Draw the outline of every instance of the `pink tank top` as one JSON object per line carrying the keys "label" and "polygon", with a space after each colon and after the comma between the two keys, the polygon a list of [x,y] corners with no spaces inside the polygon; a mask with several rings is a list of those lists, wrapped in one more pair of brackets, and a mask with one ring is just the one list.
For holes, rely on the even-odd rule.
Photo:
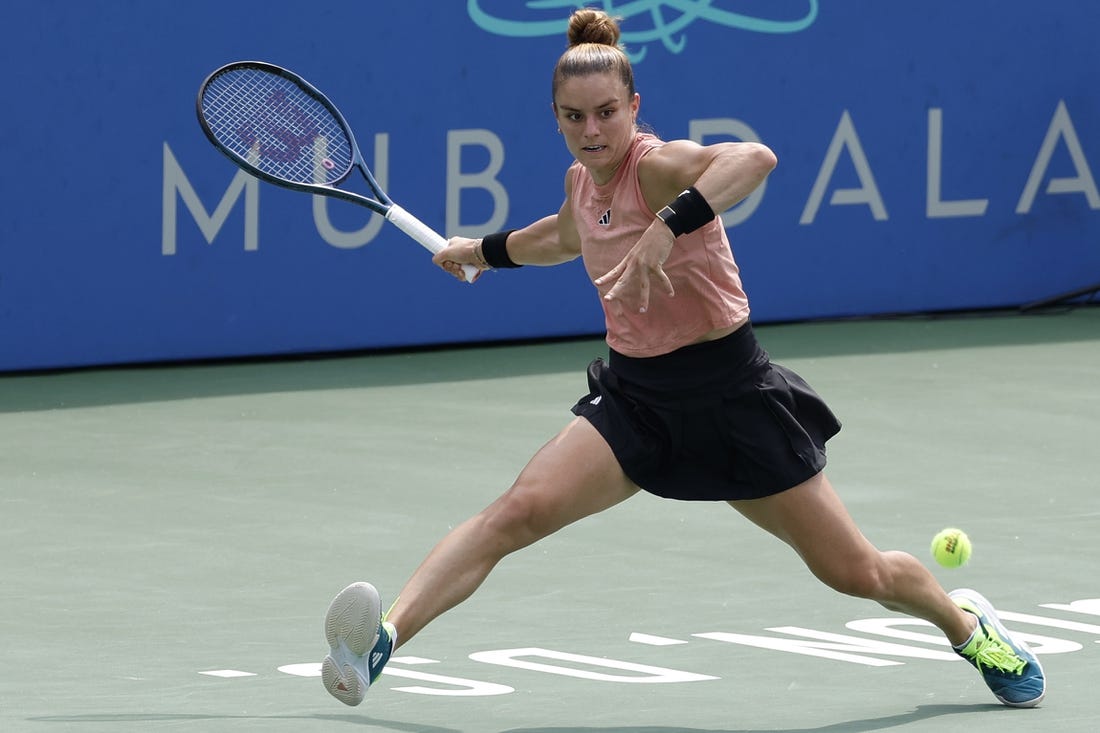
{"label": "pink tank top", "polygon": [[[628,309],[620,316],[614,315],[602,298],[611,285],[600,287],[601,303],[604,308],[608,345],[617,352],[632,357],[658,356],[695,342],[710,331],[738,324],[748,319],[749,307],[725,231],[718,217],[709,224],[677,239],[663,269],[673,284],[676,295],[670,298],[655,287],[651,288],[649,309],[643,314]],[[581,242],[584,265],[592,280],[615,268],[654,220],[656,213],[647,206],[638,181],[638,163],[647,153],[665,143],[652,135],[639,133],[613,179],[605,185],[597,185],[587,170],[577,161],[570,169],[572,184],[571,207]]]}

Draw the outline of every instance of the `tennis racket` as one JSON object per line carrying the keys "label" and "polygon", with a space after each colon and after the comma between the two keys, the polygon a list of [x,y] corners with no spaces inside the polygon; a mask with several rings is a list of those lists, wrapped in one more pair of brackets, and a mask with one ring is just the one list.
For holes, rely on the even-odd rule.
{"label": "tennis racket", "polygon": [[[328,98],[312,85],[289,70],[265,62],[243,61],[225,65],[209,75],[201,85],[197,101],[197,113],[201,127],[214,146],[245,171],[267,182],[294,190],[333,197],[362,205],[383,216],[432,253],[442,250],[448,244],[443,237],[390,199],[377,182],[365,163],[346,120]],[[337,187],[348,179],[353,168],[357,168],[369,186],[373,198]],[[473,265],[463,265],[466,281],[472,282],[478,271]]]}

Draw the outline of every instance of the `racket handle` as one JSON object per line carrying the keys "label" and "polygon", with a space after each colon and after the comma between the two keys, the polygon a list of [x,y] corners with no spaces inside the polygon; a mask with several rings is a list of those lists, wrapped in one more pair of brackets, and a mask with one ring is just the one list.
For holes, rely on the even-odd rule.
{"label": "racket handle", "polygon": [[[447,241],[427,225],[398,205],[393,203],[386,214],[386,218],[405,233],[434,254],[439,252],[446,247]],[[463,271],[467,282],[472,282],[478,272],[477,268],[471,265],[463,265]]]}

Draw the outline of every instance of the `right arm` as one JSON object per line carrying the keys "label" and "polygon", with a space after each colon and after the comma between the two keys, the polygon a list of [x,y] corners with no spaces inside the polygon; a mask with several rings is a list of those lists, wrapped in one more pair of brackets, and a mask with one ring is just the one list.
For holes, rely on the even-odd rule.
{"label": "right arm", "polygon": [[[570,183],[568,175],[566,181],[566,197],[558,213],[542,218],[523,228],[513,231],[508,237],[506,245],[509,258],[517,264],[547,266],[559,264],[573,260],[581,254],[580,240],[571,211],[570,200]],[[489,268],[481,252],[482,240],[463,237],[454,237],[449,240],[447,247],[433,256],[433,262],[460,279],[464,279],[461,265],[470,264],[483,271]]]}

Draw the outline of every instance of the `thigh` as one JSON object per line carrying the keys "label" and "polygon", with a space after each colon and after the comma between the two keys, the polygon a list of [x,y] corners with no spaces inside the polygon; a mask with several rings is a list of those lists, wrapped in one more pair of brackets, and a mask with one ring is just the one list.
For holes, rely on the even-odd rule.
{"label": "thigh", "polygon": [[877,556],[878,552],[860,531],[823,472],[792,488],[765,498],[727,502],[748,519],[790,545],[805,561],[811,570],[820,577],[829,577],[858,567]]}
{"label": "thigh", "polygon": [[562,431],[539,450],[526,465],[510,489],[495,502],[488,511],[502,511],[514,521],[518,519],[528,526],[536,538],[547,535],[586,516],[602,511],[634,495],[640,490],[624,473],[607,443],[595,428],[585,418],[575,418]]}

